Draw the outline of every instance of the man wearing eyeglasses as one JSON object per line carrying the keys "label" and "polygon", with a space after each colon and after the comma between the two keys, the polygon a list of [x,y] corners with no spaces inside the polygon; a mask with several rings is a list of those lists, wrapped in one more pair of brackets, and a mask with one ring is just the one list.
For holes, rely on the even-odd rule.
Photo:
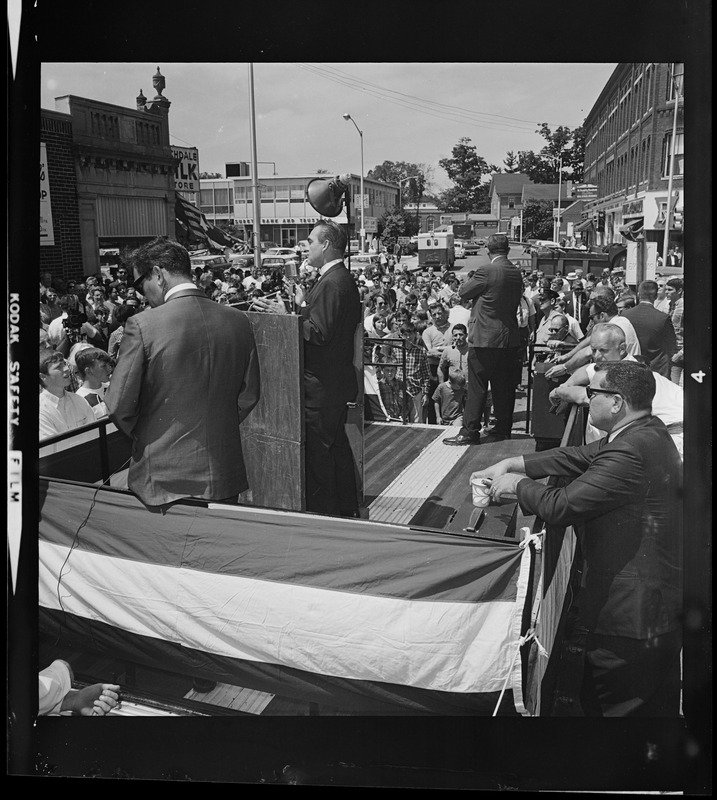
{"label": "man wearing eyeglasses", "polygon": [[186,497],[221,502],[236,502],[239,494],[248,488],[239,427],[257,403],[260,391],[258,358],[254,335],[244,312],[214,302],[192,282],[191,260],[185,248],[166,237],[159,237],[135,250],[128,259],[134,273],[134,287],[152,307],[127,319],[118,354],[118,363],[105,399],[112,421],[134,441],[127,485],[150,510],[163,512],[169,504]]}
{"label": "man wearing eyeglasses", "polygon": [[[581,622],[587,630],[580,701],[585,716],[678,717],[680,706],[680,675],[682,572],[682,462],[665,424],[652,413],[656,377],[646,364],[624,360],[598,365],[587,389],[591,423],[607,433],[601,440],[581,446],[563,447],[506,459],[472,474],[471,480],[490,480],[491,494],[496,500],[515,494],[523,513],[540,517],[549,526],[574,526],[584,562],[583,584],[576,599]],[[546,486],[538,479],[555,475],[570,481],[563,487]]]}

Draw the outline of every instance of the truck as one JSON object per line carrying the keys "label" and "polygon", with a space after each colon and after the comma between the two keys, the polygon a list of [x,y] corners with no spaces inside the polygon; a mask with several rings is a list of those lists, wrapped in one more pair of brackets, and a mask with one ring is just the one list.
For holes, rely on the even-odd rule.
{"label": "truck", "polygon": [[453,232],[436,231],[418,235],[418,265],[419,269],[431,266],[435,268],[454,269],[455,263],[455,241]]}
{"label": "truck", "polygon": [[463,240],[467,241],[471,239],[473,235],[473,226],[469,223],[452,223],[449,227],[454,236],[454,240]]}

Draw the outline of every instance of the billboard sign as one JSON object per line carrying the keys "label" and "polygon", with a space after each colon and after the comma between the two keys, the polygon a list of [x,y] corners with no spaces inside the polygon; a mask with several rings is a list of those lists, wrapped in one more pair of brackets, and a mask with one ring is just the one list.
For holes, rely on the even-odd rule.
{"label": "billboard sign", "polygon": [[40,246],[53,246],[55,243],[52,216],[46,144],[41,142],[40,145]]}
{"label": "billboard sign", "polygon": [[198,163],[198,148],[192,147],[187,147],[183,148],[171,147],[173,158],[180,160],[175,169],[175,188],[177,191],[192,192],[198,192],[200,189],[200,185]]}
{"label": "billboard sign", "polygon": [[598,196],[598,189],[597,185],[589,184],[580,184],[575,186],[574,195],[576,200],[595,200]]}

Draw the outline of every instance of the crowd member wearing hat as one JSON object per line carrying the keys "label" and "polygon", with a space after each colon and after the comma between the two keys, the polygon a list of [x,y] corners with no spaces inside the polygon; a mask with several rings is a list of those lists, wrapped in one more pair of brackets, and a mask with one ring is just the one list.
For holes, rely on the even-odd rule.
{"label": "crowd member wearing hat", "polygon": [[562,302],[564,311],[578,322],[582,332],[585,333],[589,323],[589,316],[587,308],[588,297],[583,286],[582,282],[574,272],[569,274],[574,276],[571,280],[570,290],[563,295]]}
{"label": "crowd member wearing hat", "polygon": [[580,326],[573,317],[564,313],[559,304],[560,296],[554,291],[549,289],[543,291],[540,295],[540,311],[542,315],[535,332],[535,345],[546,345],[549,339],[554,338],[550,333],[551,321],[556,315],[565,316],[568,321],[569,331],[572,335],[575,341],[578,342],[585,336]]}

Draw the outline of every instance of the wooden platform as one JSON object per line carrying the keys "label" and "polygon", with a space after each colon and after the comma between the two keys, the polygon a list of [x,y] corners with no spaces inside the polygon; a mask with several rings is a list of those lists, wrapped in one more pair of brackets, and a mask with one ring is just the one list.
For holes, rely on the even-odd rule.
{"label": "wooden platform", "polygon": [[[365,499],[369,520],[456,532],[467,532],[473,511],[469,481],[471,473],[505,458],[535,451],[535,442],[530,435],[514,431],[511,439],[506,441],[456,447],[443,444],[445,439],[457,434],[456,428],[425,425],[370,422],[366,424],[365,443],[366,482]],[[500,537],[511,534],[520,517],[515,503],[504,503],[498,506],[489,506],[479,530],[480,535]]]}

